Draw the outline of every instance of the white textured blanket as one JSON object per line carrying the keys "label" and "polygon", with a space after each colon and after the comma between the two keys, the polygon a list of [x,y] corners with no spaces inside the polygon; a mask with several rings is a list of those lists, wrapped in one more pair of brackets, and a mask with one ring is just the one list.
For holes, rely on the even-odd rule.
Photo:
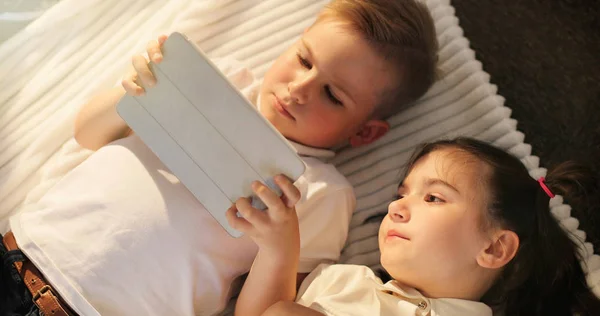
{"label": "white textured blanket", "polygon": [[[260,79],[272,61],[314,21],[314,16],[327,1],[297,0],[163,0],[63,0],[17,35],[0,46],[0,116],[0,222],[21,206],[35,201],[63,175],[88,156],[72,139],[72,124],[74,113],[91,95],[114,84],[122,74],[132,54],[143,51],[147,40],[177,29],[197,41],[210,56],[232,57],[246,63]],[[488,141],[517,155],[527,166],[534,177],[545,175],[545,169],[539,167],[539,159],[531,154],[531,146],[523,142],[525,136],[516,129],[517,122],[510,118],[510,111],[471,50],[448,0],[428,0],[427,4],[435,18],[440,46],[440,60],[441,78],[417,105],[391,119],[392,131],[376,144],[362,148],[341,150],[333,161],[355,186],[358,199],[357,209],[352,221],[349,239],[342,256],[342,262],[365,264],[377,269],[379,258],[376,235],[379,222],[367,220],[384,213],[399,180],[400,170],[417,144],[441,137],[465,135]],[[563,204],[561,196],[551,200],[552,212],[575,237],[584,242],[586,233],[578,229],[578,220],[570,216],[570,207]],[[582,252],[590,286],[600,295],[600,256],[593,255],[591,243],[582,244]]]}

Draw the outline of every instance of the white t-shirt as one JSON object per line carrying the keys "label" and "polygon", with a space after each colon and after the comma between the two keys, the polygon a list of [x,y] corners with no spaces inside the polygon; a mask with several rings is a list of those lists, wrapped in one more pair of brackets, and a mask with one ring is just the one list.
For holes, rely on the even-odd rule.
{"label": "white t-shirt", "polygon": [[[70,306],[81,315],[211,315],[222,309],[227,301],[232,281],[249,270],[258,249],[249,237],[232,238],[136,135],[114,142],[100,149],[68,174],[34,205],[10,219],[10,227],[20,248],[41,271]],[[331,165],[324,163],[320,159],[334,154],[330,151],[294,144],[307,166],[305,174],[295,183],[302,193],[302,199],[297,206],[301,235],[301,257],[299,272],[309,272],[321,263],[337,261],[344,244],[355,199],[352,188],[345,178]],[[248,89],[245,94],[251,96],[258,86],[248,79],[243,69],[224,67],[225,71],[236,84],[239,77]]]}
{"label": "white t-shirt", "polygon": [[309,307],[327,315],[359,316],[368,315],[395,316],[412,316],[416,315],[441,316],[492,316],[492,309],[483,303],[459,299],[436,299],[426,298],[413,288],[402,287],[399,283],[392,280],[384,284],[368,267],[356,265],[332,265],[322,264],[309,274],[300,287],[296,302],[304,306]]}

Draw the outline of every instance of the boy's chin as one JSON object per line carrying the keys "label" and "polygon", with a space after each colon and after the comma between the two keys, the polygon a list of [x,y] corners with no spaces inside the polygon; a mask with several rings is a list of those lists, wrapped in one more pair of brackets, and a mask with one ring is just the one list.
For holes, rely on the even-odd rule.
{"label": "boy's chin", "polygon": [[343,149],[350,147],[352,147],[350,143],[349,139],[343,139],[342,141],[328,140],[321,140],[317,142],[312,142],[308,141],[304,142],[297,142],[304,145],[316,148],[331,150],[335,152],[337,152]]}
{"label": "boy's chin", "polygon": [[330,147],[330,149],[336,152],[337,152],[345,148],[350,147],[351,147],[350,143],[348,139],[346,139],[341,142]]}
{"label": "boy's chin", "polygon": [[334,146],[335,145],[330,145],[329,146],[327,142],[316,142],[295,137],[293,135],[282,133],[284,137],[288,138],[287,139],[299,144],[310,147],[315,148],[331,150],[333,150]]}

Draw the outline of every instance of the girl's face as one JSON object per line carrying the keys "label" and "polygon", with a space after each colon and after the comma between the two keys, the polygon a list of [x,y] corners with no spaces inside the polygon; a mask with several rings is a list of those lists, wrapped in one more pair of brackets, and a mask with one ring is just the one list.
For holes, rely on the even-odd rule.
{"label": "girl's face", "polygon": [[473,278],[473,272],[479,268],[476,258],[477,254],[485,248],[486,236],[481,225],[487,199],[485,189],[485,180],[490,171],[488,166],[466,153],[449,149],[442,149],[430,153],[418,160],[398,190],[399,198],[389,205],[388,212],[381,225],[379,233],[379,244],[381,252],[381,263],[391,276],[399,282],[415,288],[430,297],[456,297],[455,293],[464,292]]}

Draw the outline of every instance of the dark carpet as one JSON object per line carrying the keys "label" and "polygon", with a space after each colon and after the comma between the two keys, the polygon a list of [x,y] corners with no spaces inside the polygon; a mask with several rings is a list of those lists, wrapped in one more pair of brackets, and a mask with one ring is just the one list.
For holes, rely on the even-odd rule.
{"label": "dark carpet", "polygon": [[[486,71],[491,74],[492,82],[498,86],[499,94],[506,98],[506,105],[513,109],[512,117],[519,121],[518,129],[525,133],[527,142],[533,146],[533,154],[539,156],[543,167],[547,167],[566,160],[575,160],[591,167],[595,176],[600,173],[600,0],[451,0],[466,37],[470,39],[471,45]],[[581,220],[580,228],[584,229],[595,246],[596,252],[600,254],[600,205],[596,204],[589,210],[574,209],[572,214]],[[596,190],[591,193],[598,197],[600,193]]]}

